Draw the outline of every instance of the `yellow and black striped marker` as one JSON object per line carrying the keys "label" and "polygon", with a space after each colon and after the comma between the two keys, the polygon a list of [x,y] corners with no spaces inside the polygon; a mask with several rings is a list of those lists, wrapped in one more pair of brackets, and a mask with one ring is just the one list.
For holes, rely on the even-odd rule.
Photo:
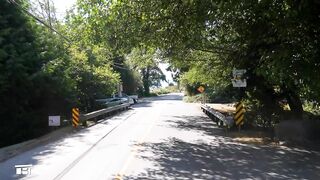
{"label": "yellow and black striped marker", "polygon": [[72,123],[73,127],[77,127],[79,124],[79,113],[80,115],[79,110],[78,108],[73,108],[72,111]]}
{"label": "yellow and black striped marker", "polygon": [[244,105],[240,102],[236,104],[236,112],[234,118],[236,126],[238,126],[243,125],[244,121],[244,114],[245,112]]}

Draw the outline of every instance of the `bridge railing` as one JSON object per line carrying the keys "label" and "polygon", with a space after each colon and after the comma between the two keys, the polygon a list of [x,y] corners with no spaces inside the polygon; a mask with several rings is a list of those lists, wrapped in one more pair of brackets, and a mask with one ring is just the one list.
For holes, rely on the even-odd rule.
{"label": "bridge railing", "polygon": [[234,125],[234,121],[232,117],[231,116],[227,116],[227,117],[223,114],[216,110],[204,104],[202,104],[201,107],[202,111],[206,114],[218,124],[219,126],[229,128],[233,126]]}
{"label": "bridge railing", "polygon": [[95,111],[85,114],[80,114],[80,122],[84,124],[85,122],[86,124],[86,121],[91,119],[96,118],[99,116],[100,116],[110,113],[122,110],[128,109],[130,105],[129,103],[126,103],[119,105],[106,108]]}

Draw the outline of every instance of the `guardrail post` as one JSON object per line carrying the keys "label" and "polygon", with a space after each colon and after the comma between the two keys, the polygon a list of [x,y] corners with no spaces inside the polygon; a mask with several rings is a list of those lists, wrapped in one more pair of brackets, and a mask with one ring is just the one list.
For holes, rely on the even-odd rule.
{"label": "guardrail post", "polygon": [[80,119],[82,126],[87,127],[88,127],[87,120],[84,119],[82,114],[81,116],[80,114]]}

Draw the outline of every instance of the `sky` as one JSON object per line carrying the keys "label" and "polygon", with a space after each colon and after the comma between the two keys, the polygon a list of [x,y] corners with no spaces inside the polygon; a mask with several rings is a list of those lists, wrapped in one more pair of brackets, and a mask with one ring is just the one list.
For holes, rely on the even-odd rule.
{"label": "sky", "polygon": [[[57,17],[58,19],[62,19],[65,15],[66,10],[71,8],[76,2],[76,0],[52,0],[56,8],[57,13]],[[169,65],[165,63],[161,63],[159,66],[160,68],[166,76],[166,80],[167,79],[169,83],[174,81],[173,80],[171,74],[172,73],[166,70],[166,69],[168,66]],[[163,85],[161,86],[168,86],[168,83],[163,81],[161,84]]]}
{"label": "sky", "polygon": [[56,8],[58,15],[62,17],[65,15],[66,10],[71,8],[73,4],[74,5],[76,1],[77,0],[52,0]]}

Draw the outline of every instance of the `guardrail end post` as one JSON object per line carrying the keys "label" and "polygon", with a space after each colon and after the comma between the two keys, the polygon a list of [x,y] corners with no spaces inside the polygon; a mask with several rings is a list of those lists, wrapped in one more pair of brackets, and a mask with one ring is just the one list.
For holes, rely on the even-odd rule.
{"label": "guardrail end post", "polygon": [[82,122],[82,126],[87,127],[88,127],[87,120],[86,120]]}
{"label": "guardrail end post", "polygon": [[228,133],[230,126],[228,125],[226,125],[224,129],[225,129],[225,135],[228,135]]}

